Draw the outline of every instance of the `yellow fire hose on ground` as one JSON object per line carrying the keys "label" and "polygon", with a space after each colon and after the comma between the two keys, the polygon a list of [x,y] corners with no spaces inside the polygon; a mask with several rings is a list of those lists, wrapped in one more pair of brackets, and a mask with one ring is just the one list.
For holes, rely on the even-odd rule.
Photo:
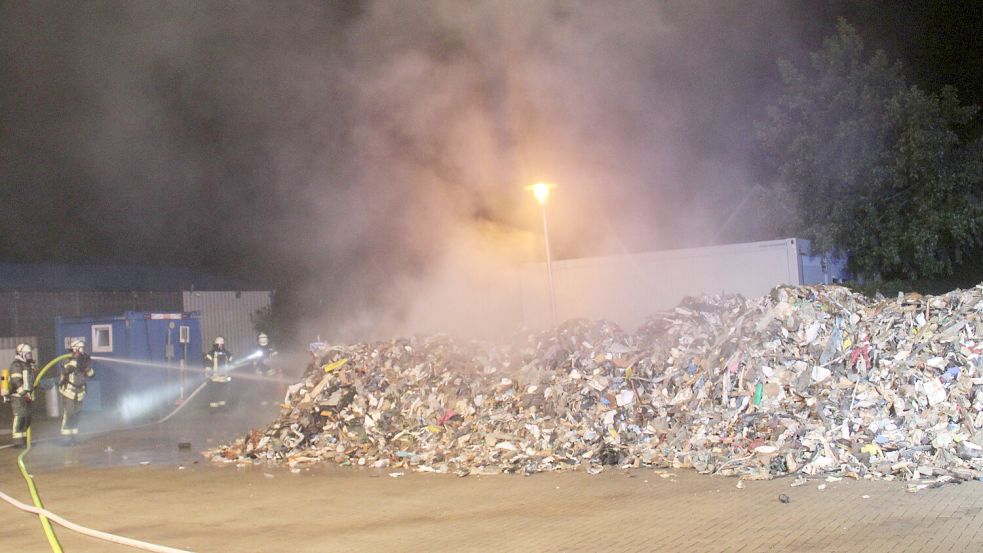
{"label": "yellow fire hose on ground", "polygon": [[[44,509],[43,505],[32,477],[28,472],[24,462],[24,458],[31,448],[31,428],[28,427],[26,435],[26,449],[19,455],[17,460],[19,468],[28,485],[35,508]],[[62,549],[48,518],[44,515],[39,513],[38,516],[46,537],[53,552],[58,553],[62,553]],[[65,354],[55,358],[42,368],[35,380],[34,387],[39,386],[41,379],[46,372],[58,362],[64,359],[71,357],[71,354]]]}
{"label": "yellow fire hose on ground", "polygon": [[[188,553],[183,550],[162,546],[94,530],[72,523],[44,509],[43,505],[32,477],[27,470],[24,458],[31,448],[31,430],[29,426],[26,435],[26,448],[18,457],[18,466],[29,488],[34,505],[33,509],[0,492],[0,498],[20,509],[37,514],[51,549],[53,553],[64,553],[51,525],[49,517],[67,528],[88,536],[119,544],[157,553]],[[44,374],[59,361],[69,358],[72,354],[68,353],[55,358],[42,368],[35,380],[34,389],[38,387]],[[195,393],[205,386],[203,384]]]}

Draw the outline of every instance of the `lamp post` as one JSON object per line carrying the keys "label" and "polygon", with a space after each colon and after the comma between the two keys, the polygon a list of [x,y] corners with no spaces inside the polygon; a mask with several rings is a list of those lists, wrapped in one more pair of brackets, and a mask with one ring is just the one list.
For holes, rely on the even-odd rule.
{"label": "lamp post", "polygon": [[541,208],[544,232],[544,238],[546,250],[546,262],[548,277],[550,301],[551,313],[551,324],[556,325],[557,312],[554,281],[551,263],[551,251],[549,235],[546,204],[550,194],[551,189],[555,188],[554,184],[538,183],[525,188],[532,191],[537,202]]}

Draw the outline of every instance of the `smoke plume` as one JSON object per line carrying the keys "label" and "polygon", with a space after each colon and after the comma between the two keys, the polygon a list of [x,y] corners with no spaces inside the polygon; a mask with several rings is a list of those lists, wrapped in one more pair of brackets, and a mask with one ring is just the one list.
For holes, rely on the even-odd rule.
{"label": "smoke plume", "polygon": [[543,260],[540,212],[524,186],[541,180],[557,184],[549,213],[554,253],[563,258],[699,245],[738,239],[774,238],[767,216],[754,209],[756,169],[750,129],[777,85],[776,58],[799,55],[802,30],[789,3],[658,2],[438,1],[423,2],[133,3],[0,3],[3,125],[0,147],[7,179],[18,187],[12,212],[0,225],[9,240],[2,253],[12,259],[192,265],[277,287],[286,317],[305,321],[296,337],[358,338],[444,330],[472,335],[500,334],[514,328],[519,308],[514,272],[520,263]]}

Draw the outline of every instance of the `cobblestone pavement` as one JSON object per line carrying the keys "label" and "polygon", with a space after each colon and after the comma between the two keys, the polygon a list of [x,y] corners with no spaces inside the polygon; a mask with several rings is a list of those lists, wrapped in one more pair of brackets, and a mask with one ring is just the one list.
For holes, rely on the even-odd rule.
{"label": "cobblestone pavement", "polygon": [[[27,459],[46,507],[72,521],[104,531],[199,552],[406,552],[429,551],[476,552],[934,552],[983,552],[983,484],[976,481],[908,494],[903,483],[862,481],[814,482],[793,489],[791,478],[746,482],[741,490],[736,479],[698,475],[691,471],[609,470],[595,476],[580,473],[469,477],[408,473],[395,479],[386,471],[326,467],[294,473],[282,467],[212,466],[194,451],[180,450],[176,444],[187,439],[198,450],[240,433],[248,417],[240,412],[218,417],[193,413],[162,425],[87,435],[80,447],[62,448],[44,436],[57,436],[55,421],[40,422],[36,431],[39,439]],[[0,552],[44,553],[49,550],[36,517],[0,502],[4,530],[0,535]],[[28,503],[29,493],[16,468],[17,450],[0,449],[0,490]],[[84,537],[56,526],[65,553],[106,553],[135,551]],[[260,409],[251,415],[259,422],[270,418]],[[791,497],[787,504],[777,500],[781,493]]]}
{"label": "cobblestone pavement", "polygon": [[[67,468],[34,473],[47,507],[69,519],[99,529],[157,543],[202,552],[240,552],[544,551],[817,552],[975,552],[983,549],[983,485],[973,482],[910,494],[899,483],[844,481],[791,488],[789,479],[749,483],[739,490],[734,479],[698,475],[691,472],[615,471],[594,476],[578,473],[458,478],[450,476],[410,474],[394,479],[384,472],[339,468],[292,473],[284,469],[196,466],[184,467]],[[36,518],[0,503],[6,530],[0,538],[0,551],[43,552],[48,550]],[[15,473],[13,452],[0,451],[0,488],[28,502],[25,486]],[[59,529],[58,534],[67,553],[129,551]],[[787,505],[777,499],[782,492],[792,499]]]}

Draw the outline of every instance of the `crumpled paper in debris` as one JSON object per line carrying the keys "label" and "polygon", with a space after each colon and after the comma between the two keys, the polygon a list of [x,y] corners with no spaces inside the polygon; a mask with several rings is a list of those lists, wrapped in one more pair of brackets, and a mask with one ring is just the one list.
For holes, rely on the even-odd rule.
{"label": "crumpled paper in debris", "polygon": [[594,474],[604,467],[691,467],[700,472],[764,479],[791,473],[910,480],[920,489],[934,483],[983,477],[983,322],[983,285],[936,296],[904,295],[874,301],[840,286],[779,287],[766,297],[708,296],[687,299],[670,312],[653,316],[633,335],[610,322],[573,320],[547,332],[519,336],[508,345],[457,341],[443,335],[332,347],[321,342],[312,350],[317,359],[300,382],[290,388],[281,414],[267,429],[205,453],[215,461],[286,463],[293,467],[325,461],[371,467],[398,467],[424,472],[468,474],[525,473],[581,468]]}

